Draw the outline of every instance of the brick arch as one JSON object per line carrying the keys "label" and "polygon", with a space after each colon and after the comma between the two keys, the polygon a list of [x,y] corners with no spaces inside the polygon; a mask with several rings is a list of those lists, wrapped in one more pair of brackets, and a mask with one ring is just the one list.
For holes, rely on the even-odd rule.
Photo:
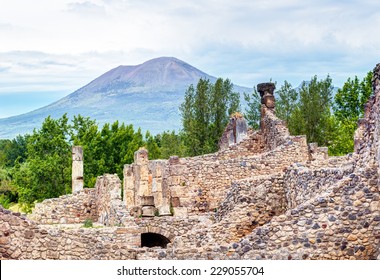
{"label": "brick arch", "polygon": [[142,233],[141,236],[141,244],[140,242],[141,247],[156,247],[167,248],[167,245],[172,242],[169,239],[162,235],[157,233]]}
{"label": "brick arch", "polygon": [[170,242],[174,242],[173,241],[176,236],[174,233],[175,228],[170,229],[154,226],[145,226],[140,228],[140,234],[151,233],[158,234],[163,236],[169,240]]}

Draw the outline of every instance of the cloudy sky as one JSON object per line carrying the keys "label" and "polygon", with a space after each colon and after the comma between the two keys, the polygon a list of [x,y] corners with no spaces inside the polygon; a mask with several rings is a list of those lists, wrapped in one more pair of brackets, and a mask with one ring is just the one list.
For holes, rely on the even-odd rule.
{"label": "cloudy sky", "polygon": [[361,78],[380,61],[380,2],[376,0],[280,0],[197,0],[193,1],[171,0],[90,0],[86,1],[64,0],[0,0],[0,117],[18,114],[46,105],[74,91],[105,72],[119,65],[135,65],[158,56],[173,56],[185,61],[211,75],[230,79],[236,84],[250,87],[270,79],[282,84],[285,79],[295,86],[315,75],[323,79],[329,73],[336,86],[341,86],[347,78],[357,75]]}

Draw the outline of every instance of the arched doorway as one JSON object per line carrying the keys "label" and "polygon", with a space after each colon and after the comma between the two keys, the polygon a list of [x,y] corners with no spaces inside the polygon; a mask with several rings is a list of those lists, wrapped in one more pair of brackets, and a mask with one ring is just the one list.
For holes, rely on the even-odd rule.
{"label": "arched doorway", "polygon": [[168,243],[170,243],[170,240],[166,237],[160,234],[154,233],[142,233],[141,236],[141,247],[154,247],[158,246],[164,248],[166,248]]}

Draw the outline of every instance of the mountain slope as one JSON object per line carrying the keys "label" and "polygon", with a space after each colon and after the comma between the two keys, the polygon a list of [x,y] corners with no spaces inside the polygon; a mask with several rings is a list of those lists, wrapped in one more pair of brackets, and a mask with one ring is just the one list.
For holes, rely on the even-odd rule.
{"label": "mountain slope", "polygon": [[[179,106],[183,100],[184,93],[190,84],[196,85],[200,78],[205,78],[215,83],[216,78],[207,74],[184,62],[172,57],[163,57],[150,60],[142,64],[134,66],[120,66],[107,72],[71,94],[47,106],[25,114],[3,119],[0,119],[0,138],[12,138],[19,134],[30,133],[35,127],[39,127],[45,118],[50,115],[54,118],[58,118],[67,112],[70,117],[79,114],[96,119],[100,125],[118,120],[127,124],[133,124],[136,128],[141,127],[144,131],[148,130],[154,134],[167,130],[180,129],[180,123]],[[234,90],[241,92],[250,92],[252,89],[236,86]]]}

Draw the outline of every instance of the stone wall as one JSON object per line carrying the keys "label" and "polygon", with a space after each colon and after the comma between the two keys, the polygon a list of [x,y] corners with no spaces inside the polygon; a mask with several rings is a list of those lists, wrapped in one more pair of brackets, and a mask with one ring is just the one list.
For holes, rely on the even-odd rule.
{"label": "stone wall", "polygon": [[368,102],[365,106],[365,111],[364,118],[359,120],[358,124],[358,128],[355,134],[355,153],[357,162],[356,167],[359,169],[364,169],[370,166],[378,167],[378,173],[380,173],[379,165],[380,159],[380,62],[375,68],[373,73],[373,86],[374,94],[370,97]]}
{"label": "stone wall", "polygon": [[216,224],[210,228],[213,233],[218,244],[230,243],[237,241],[251,232],[255,228],[263,225],[270,221],[273,217],[281,214],[285,212],[287,207],[286,197],[285,193],[283,173],[279,173],[274,175],[258,176],[234,182],[231,187],[225,198],[216,211]]}
{"label": "stone wall", "polygon": [[219,205],[226,195],[233,181],[255,176],[268,175],[282,171],[290,164],[295,161],[305,161],[307,158],[307,149],[305,139],[301,138],[292,138],[287,145],[279,147],[275,150],[257,155],[231,159],[221,160],[216,159],[212,160],[202,157],[179,159],[179,161],[170,165],[170,173],[168,177],[168,185],[171,197],[177,197],[179,201],[178,207],[185,207],[190,215],[214,210]]}
{"label": "stone wall", "polygon": [[90,259],[94,260],[121,259],[136,259],[136,247],[140,245],[140,236],[138,230],[131,228],[110,227],[108,228],[88,228],[46,225],[44,226],[38,225],[18,213],[13,213],[0,207],[0,259],[56,259],[65,260]]}
{"label": "stone wall", "polygon": [[[286,167],[295,162],[304,162],[309,159],[309,155],[305,137],[286,136],[281,140],[283,144],[269,151],[257,154],[249,150],[248,139],[242,140],[243,147],[247,147],[244,153],[240,152],[241,157],[231,157],[224,151],[214,154],[189,158],[183,158],[173,157],[166,161],[147,161],[147,152],[143,151],[146,161],[139,161],[131,165],[126,165],[124,171],[124,198],[128,209],[141,205],[139,198],[145,195],[154,195],[155,204],[157,208],[171,204],[174,208],[174,213],[181,213],[182,216],[199,214],[215,209],[226,195],[233,181],[255,176],[268,175],[284,171]],[[251,133],[252,140],[251,145],[262,144],[260,133]],[[273,115],[268,115],[267,120],[273,117],[273,122],[278,122]]]}
{"label": "stone wall", "polygon": [[96,221],[98,216],[95,192],[95,189],[85,189],[70,195],[65,195],[58,198],[54,198],[45,200],[41,203],[37,203],[33,211],[29,216],[30,219],[40,224],[63,224],[82,223],[88,219]]}
{"label": "stone wall", "polygon": [[225,150],[229,148],[231,146],[238,144],[247,137],[248,130],[248,126],[241,114],[237,113],[235,113],[235,115],[231,117],[229,122],[223,133],[221,138],[218,144],[219,148],[219,150]]}
{"label": "stone wall", "polygon": [[[167,249],[166,254],[156,255],[155,259],[305,259],[376,259],[378,255],[377,249],[380,236],[379,194],[377,185],[358,174],[351,174],[337,182],[328,190],[317,195],[292,209],[272,218],[269,222],[257,227],[238,241],[227,244],[216,240],[210,233],[221,235],[228,229],[220,227],[217,232],[213,230],[219,225],[235,221],[244,216],[225,217],[221,222],[209,227],[205,226],[203,231],[198,226],[185,236],[178,237]],[[199,238],[198,246],[193,246],[194,242],[184,242],[192,235]],[[149,258],[154,258],[151,252]]]}
{"label": "stone wall", "polygon": [[98,177],[95,185],[96,195],[96,204],[98,216],[97,221],[102,224],[108,226],[113,226],[120,225],[124,224],[127,216],[127,212],[122,202],[121,197],[121,182],[117,175],[104,174],[105,175]]}
{"label": "stone wall", "polygon": [[343,167],[322,167],[316,168],[311,165],[295,164],[293,166],[289,167],[284,177],[286,193],[287,208],[291,209],[327,190],[337,182],[353,172],[353,163],[349,164]]}
{"label": "stone wall", "polygon": [[189,218],[180,218],[169,216],[163,217],[136,218],[134,221],[138,227],[140,233],[154,233],[162,235],[169,239],[172,243],[176,237],[184,235],[190,232],[195,228],[204,226],[206,219],[202,216]]}
{"label": "stone wall", "polygon": [[372,184],[360,175],[352,174],[338,182],[330,189],[288,211],[283,215],[273,218],[271,222],[255,230],[236,245],[236,252],[233,258],[254,259],[376,259],[376,247],[379,241],[379,223],[380,219],[379,210],[379,195],[376,184]]}
{"label": "stone wall", "polygon": [[267,150],[272,150],[279,146],[285,144],[290,134],[288,130],[284,121],[279,119],[275,115],[275,102],[274,93],[275,85],[272,83],[262,83],[257,85],[257,90],[261,97],[261,116],[260,127]]}

